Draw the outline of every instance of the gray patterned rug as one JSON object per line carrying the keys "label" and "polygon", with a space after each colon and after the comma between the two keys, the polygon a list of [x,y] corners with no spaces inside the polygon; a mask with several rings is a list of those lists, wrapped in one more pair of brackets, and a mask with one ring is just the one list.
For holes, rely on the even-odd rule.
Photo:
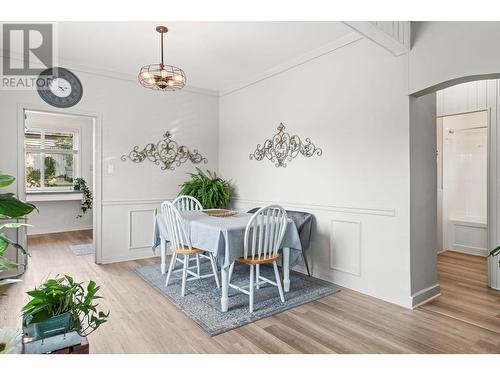
{"label": "gray patterned rug", "polygon": [[93,254],[94,252],[94,247],[92,243],[88,244],[85,244],[71,245],[70,248],[77,256],[84,255]]}
{"label": "gray patterned rug", "polygon": [[[294,271],[290,271],[291,291],[285,294],[285,303],[281,302],[277,288],[268,284],[262,285],[254,294],[254,313],[249,313],[248,308],[248,296],[229,288],[229,311],[225,313],[221,312],[220,303],[220,296],[221,290],[216,288],[215,280],[211,278],[189,281],[186,285],[186,296],[181,298],[181,272],[173,273],[167,289],[165,285],[166,275],[161,275],[159,263],[135,268],[134,271],[152,287],[165,296],[210,335],[214,336],[247,324],[276,314],[334,293],[339,290],[332,284]],[[249,277],[249,266],[236,263],[231,282],[239,286],[247,286]],[[261,275],[274,281],[274,272],[272,267],[261,266]],[[202,274],[211,272],[210,262],[206,261],[201,264]],[[178,267],[182,266],[178,262]]]}

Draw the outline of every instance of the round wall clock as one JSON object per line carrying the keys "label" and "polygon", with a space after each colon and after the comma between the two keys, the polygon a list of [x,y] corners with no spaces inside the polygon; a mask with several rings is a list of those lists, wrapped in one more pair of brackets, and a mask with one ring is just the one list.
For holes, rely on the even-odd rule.
{"label": "round wall clock", "polygon": [[60,67],[52,67],[42,72],[39,78],[46,81],[48,84],[40,87],[37,86],[37,90],[41,98],[46,102],[54,107],[63,108],[71,107],[78,103],[82,97],[83,91],[81,83],[77,76],[68,70]]}

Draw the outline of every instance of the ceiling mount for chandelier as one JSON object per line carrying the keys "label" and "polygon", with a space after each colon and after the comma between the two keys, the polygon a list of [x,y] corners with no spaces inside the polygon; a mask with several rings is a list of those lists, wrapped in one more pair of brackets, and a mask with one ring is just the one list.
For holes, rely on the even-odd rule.
{"label": "ceiling mount for chandelier", "polygon": [[168,32],[168,28],[164,26],[157,26],[156,30],[161,36],[161,64],[154,64],[143,66],[140,70],[138,78],[141,85],[150,89],[166,91],[173,91],[182,89],[186,83],[186,76],[183,70],[174,66],[164,64],[164,34]]}

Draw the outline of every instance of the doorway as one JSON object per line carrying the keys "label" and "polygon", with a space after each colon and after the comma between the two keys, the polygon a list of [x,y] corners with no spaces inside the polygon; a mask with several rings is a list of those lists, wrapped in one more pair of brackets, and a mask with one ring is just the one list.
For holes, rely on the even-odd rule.
{"label": "doorway", "polygon": [[490,138],[492,134],[492,122],[491,110],[496,108],[496,97],[488,99],[494,103],[487,101],[486,91],[487,85],[496,86],[496,82],[481,81],[468,83],[448,88],[437,94],[437,116],[436,120],[437,176],[437,254],[436,259],[438,279],[441,294],[436,298],[420,306],[421,309],[444,315],[496,332],[500,333],[500,317],[498,313],[498,301],[500,297],[500,291],[488,287],[488,260],[491,238],[490,230],[492,213],[489,207],[492,186]]}
{"label": "doorway", "polygon": [[67,251],[76,256],[89,256],[95,262],[98,257],[97,251],[98,227],[97,213],[94,209],[99,209],[100,189],[99,170],[100,157],[98,145],[100,141],[99,120],[96,115],[77,113],[69,113],[42,109],[22,108],[22,123],[19,134],[19,174],[18,195],[27,201],[37,205],[38,211],[29,216],[29,222],[32,226],[27,229],[28,240],[50,236],[54,238],[63,236],[70,246],[60,251]]}
{"label": "doorway", "polygon": [[484,257],[488,256],[488,225],[487,221],[488,173],[488,110],[475,112],[437,117],[437,177],[438,185],[437,220],[438,252],[452,251]]}

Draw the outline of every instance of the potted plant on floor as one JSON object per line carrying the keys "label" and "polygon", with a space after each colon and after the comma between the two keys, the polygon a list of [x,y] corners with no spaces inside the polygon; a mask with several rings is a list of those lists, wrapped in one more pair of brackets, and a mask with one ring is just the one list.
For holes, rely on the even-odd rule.
{"label": "potted plant on floor", "polygon": [[96,300],[103,298],[97,295],[100,288],[94,281],[89,281],[85,288],[83,283],[76,283],[71,276],[65,276],[47,280],[39,287],[26,293],[32,298],[23,308],[23,327],[26,335],[36,340],[67,333],[72,331],[83,337],[89,335],[107,321],[110,312],[98,311]]}
{"label": "potted plant on floor", "polygon": [[[19,221],[24,221],[27,215],[37,208],[34,205],[26,202],[21,201],[12,193],[0,193],[0,278],[2,271],[9,270],[17,267],[17,264],[5,256],[5,252],[10,246],[27,255],[27,253],[23,246],[17,242],[10,239],[4,231],[6,229],[16,229],[29,225]],[[4,188],[11,185],[16,180],[13,176],[0,173],[0,188]],[[0,279],[0,285],[4,284],[5,282]]]}
{"label": "potted plant on floor", "polygon": [[218,177],[215,172],[211,172],[207,170],[206,174],[196,167],[197,173],[188,173],[192,178],[181,185],[181,190],[180,195],[188,195],[197,199],[202,205],[204,209],[223,208],[227,207],[231,198],[231,188],[230,181]]}

